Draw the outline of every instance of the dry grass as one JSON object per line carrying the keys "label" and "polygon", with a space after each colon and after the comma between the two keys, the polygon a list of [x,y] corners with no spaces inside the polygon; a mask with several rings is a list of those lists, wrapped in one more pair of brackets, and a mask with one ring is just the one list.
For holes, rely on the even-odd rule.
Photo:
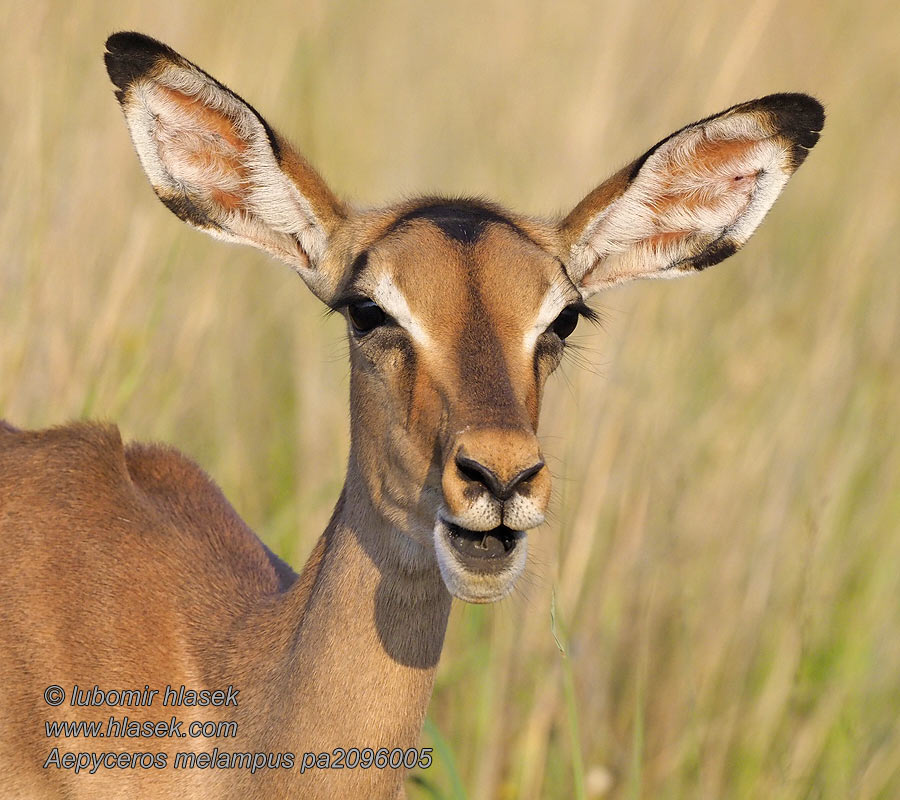
{"label": "dry grass", "polygon": [[0,414],[23,426],[43,426],[84,415],[118,420],[126,436],[174,442],[211,471],[249,523],[296,565],[324,526],[341,484],[346,450],[346,376],[340,319],[326,319],[295,277],[252,252],[216,244],[178,224],[154,199],[134,157],[101,63],[102,42],[113,29],[138,28],[168,41],[238,90],[299,144],[340,192],[374,203],[421,191],[485,194],[531,213],[560,211],[644,147],[687,121],[771,90],[807,90],[825,100],[829,115],[824,137],[747,249],[695,280],[637,285],[602,298],[605,328],[580,335],[586,369],[570,364],[549,390],[543,418],[546,449],[556,457],[556,521],[536,533],[533,572],[517,596],[493,608],[456,607],[430,713],[429,740],[443,738],[448,748],[411,797],[453,796],[453,761],[470,798],[890,798],[900,796],[900,302],[897,132],[900,127],[900,6],[885,1],[701,3],[385,2],[243,3],[34,2],[3,5],[0,188]]}

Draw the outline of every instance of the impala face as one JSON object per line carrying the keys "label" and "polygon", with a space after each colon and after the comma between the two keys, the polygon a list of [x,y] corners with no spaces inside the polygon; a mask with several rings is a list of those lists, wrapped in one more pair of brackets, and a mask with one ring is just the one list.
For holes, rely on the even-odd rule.
{"label": "impala face", "polygon": [[[389,222],[366,232],[367,246],[353,248],[351,267],[333,306],[347,315],[353,368],[353,404],[366,429],[358,432],[367,484],[382,508],[391,508],[407,532],[435,554],[444,580],[453,595],[472,601],[492,600],[507,592],[526,564],[526,531],[543,523],[550,495],[550,479],[536,434],[543,384],[562,358],[566,340],[581,316],[592,316],[559,258],[551,254],[552,232],[513,218],[491,205],[469,201],[424,200],[394,210]],[[395,484],[395,472],[382,469],[385,456],[404,478]]]}
{"label": "impala face", "polygon": [[734,107],[673,133],[591,192],[563,220],[539,221],[523,218],[483,201],[426,198],[377,211],[358,211],[338,200],[321,178],[245,101],[166,46],[141,34],[123,33],[109,38],[106,62],[141,162],[158,196],[178,217],[216,237],[256,245],[290,264],[319,298],[347,318],[351,363],[351,474],[361,482],[384,532],[379,548],[393,551],[409,570],[437,566],[450,593],[469,602],[490,602],[507,594],[526,564],[526,531],[543,523],[550,494],[550,479],[536,435],[542,391],[580,317],[593,316],[584,301],[602,289],[638,278],[676,276],[700,271],[735,253],[749,238],[817,139],[825,118],[820,103],[802,94],[773,95]]}

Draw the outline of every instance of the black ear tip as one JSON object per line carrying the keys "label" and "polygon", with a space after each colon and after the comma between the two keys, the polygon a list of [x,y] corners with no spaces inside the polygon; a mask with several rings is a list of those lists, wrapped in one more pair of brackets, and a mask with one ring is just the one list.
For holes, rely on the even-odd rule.
{"label": "black ear tip", "polygon": [[809,151],[818,143],[825,120],[825,111],[823,105],[814,97],[801,93],[782,93],[767,96],[755,102],[768,113],[777,132],[792,142],[791,157],[794,170],[804,161]]}
{"label": "black ear tip", "polygon": [[150,71],[161,58],[172,59],[177,58],[177,54],[164,44],[153,38],[137,32],[118,32],[107,38],[104,59],[110,79],[119,90],[117,94],[121,100],[127,87],[136,79]]}
{"label": "black ear tip", "polygon": [[825,118],[825,111],[823,105],[815,98],[809,95],[801,93],[781,93],[762,98],[760,102],[775,118],[777,122],[787,128],[803,128],[810,131],[820,132],[824,126]]}
{"label": "black ear tip", "polygon": [[141,54],[150,55],[157,57],[174,54],[171,48],[159,41],[142,33],[131,31],[124,31],[111,34],[106,41],[106,50],[114,57],[131,57]]}

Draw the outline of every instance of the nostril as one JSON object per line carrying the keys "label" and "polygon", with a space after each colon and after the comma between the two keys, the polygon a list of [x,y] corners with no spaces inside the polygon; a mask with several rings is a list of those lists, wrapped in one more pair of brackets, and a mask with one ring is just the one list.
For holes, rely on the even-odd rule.
{"label": "nostril", "polygon": [[544,466],[544,462],[540,461],[516,474],[510,481],[503,483],[491,469],[473,459],[458,454],[455,460],[458,469],[462,476],[471,481],[480,484],[489,490],[493,496],[502,501],[509,499],[517,488],[526,483],[540,472]]}
{"label": "nostril", "polygon": [[511,491],[518,486],[527,482],[541,471],[546,464],[541,460],[532,466],[522,471],[512,479],[508,485],[508,490]]}
{"label": "nostril", "polygon": [[503,491],[503,486],[494,472],[482,464],[470,458],[457,454],[455,461],[458,469],[463,476],[469,480],[480,484],[484,486],[495,496],[500,497]]}

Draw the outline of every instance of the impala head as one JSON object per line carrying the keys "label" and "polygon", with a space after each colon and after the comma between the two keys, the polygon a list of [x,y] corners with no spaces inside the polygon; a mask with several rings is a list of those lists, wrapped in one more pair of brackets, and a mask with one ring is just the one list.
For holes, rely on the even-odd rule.
{"label": "impala head", "polygon": [[820,104],[804,94],[778,94],[739,105],[674,133],[592,191],[561,221],[527,219],[481,201],[425,198],[374,211],[356,210],[337,199],[317,173],[246,102],[168,47],[140,34],[122,33],[108,39],[106,62],[141,162],[158,196],[179,218],[219,238],[258,246],[291,265],[319,299],[346,317],[351,357],[352,465],[378,512],[418,545],[401,549],[412,563],[436,559],[448,590],[461,599],[485,603],[505,596],[526,564],[526,531],[543,522],[550,494],[550,478],[536,434],[543,384],[559,363],[578,318],[593,316],[585,301],[604,288],[639,278],[676,276],[698,272],[733,254],[751,235],[817,139],[825,118]]}

